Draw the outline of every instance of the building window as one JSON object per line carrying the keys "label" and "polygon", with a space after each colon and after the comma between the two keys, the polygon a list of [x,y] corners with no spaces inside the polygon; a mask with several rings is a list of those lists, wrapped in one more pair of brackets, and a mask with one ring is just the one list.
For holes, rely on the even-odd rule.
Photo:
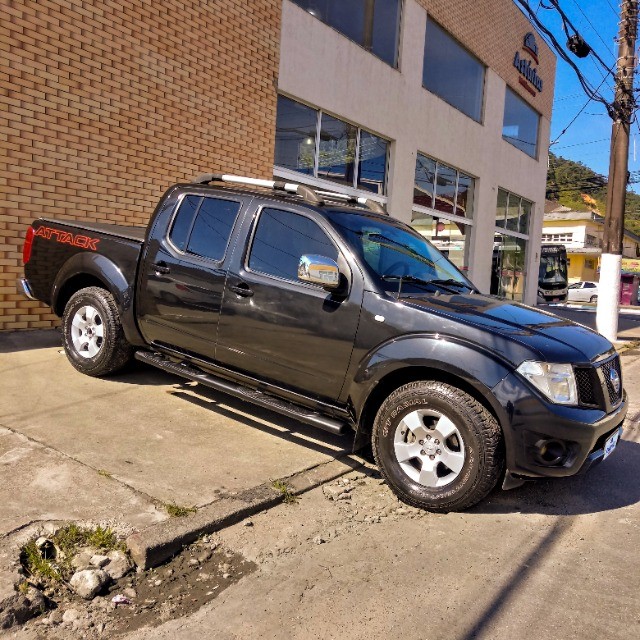
{"label": "building window", "polygon": [[532,203],[514,194],[508,192],[502,189],[498,189],[497,205],[496,210],[496,226],[512,231],[528,235],[529,231],[529,220],[531,215]]}
{"label": "building window", "polygon": [[469,238],[471,227],[468,221],[460,221],[434,215],[430,215],[423,212],[413,211],[411,226],[426,238],[454,264],[459,269],[464,272],[468,271],[469,265]]}
{"label": "building window", "polygon": [[429,157],[418,153],[417,157],[414,190],[414,204],[436,210],[450,215],[471,218],[473,213],[473,203],[475,179],[447,165]]}
{"label": "building window", "polygon": [[453,106],[478,122],[482,120],[482,111],[485,69],[484,65],[432,19],[428,18],[426,29],[423,71],[423,86]]}
{"label": "building window", "polygon": [[[418,153],[416,164],[414,195],[414,204],[416,208],[412,214],[412,226],[443,253],[462,271],[467,271],[469,266],[469,238],[472,222],[475,179],[456,169],[427,156]],[[423,206],[431,211],[422,210]]]}
{"label": "building window", "polygon": [[293,2],[321,21],[330,26],[378,57],[391,66],[397,67],[399,42],[401,6],[401,0],[293,0]]}
{"label": "building window", "polygon": [[517,301],[523,300],[526,277],[525,262],[527,240],[502,233],[495,233],[492,263],[491,286],[491,294]]}
{"label": "building window", "polygon": [[498,189],[496,209],[496,231],[494,235],[494,244],[492,261],[491,284],[490,294],[501,296],[518,301],[523,300],[526,277],[526,253],[528,240],[529,224],[532,212],[533,203],[503,189]]}
{"label": "building window", "polygon": [[537,158],[537,146],[539,122],[539,114],[511,89],[507,87],[506,91],[502,135],[505,140],[533,158]]}
{"label": "building window", "polygon": [[[556,233],[552,234],[546,233],[542,235],[542,242],[547,243],[573,243],[573,233]],[[589,238],[589,236],[586,237]],[[588,239],[587,242],[588,245]]]}
{"label": "building window", "polygon": [[275,157],[276,166],[288,169],[362,190],[370,191],[379,195],[385,195],[389,142],[372,133],[318,110],[299,103],[283,96],[279,96],[277,106]]}

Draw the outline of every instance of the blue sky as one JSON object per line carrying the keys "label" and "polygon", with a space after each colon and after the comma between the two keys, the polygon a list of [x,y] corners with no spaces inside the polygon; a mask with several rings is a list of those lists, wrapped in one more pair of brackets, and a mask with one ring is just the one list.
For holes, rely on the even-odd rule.
{"label": "blue sky", "polygon": [[[607,114],[604,106],[592,100],[565,133],[561,133],[588,100],[572,68],[558,56],[551,130],[551,152],[574,161],[580,161],[598,173],[607,175],[612,120]],[[559,0],[560,6],[585,40],[607,65],[614,66],[617,56],[617,45],[615,41],[618,32],[619,10],[619,0]],[[562,22],[556,9],[544,9],[545,5],[550,6],[547,0],[529,0],[530,6],[537,12],[537,16],[563,46],[567,39],[562,28]],[[606,73],[603,67],[591,56],[581,59],[566,51],[592,86],[596,87],[601,84]],[[638,124],[633,123],[631,133],[629,163],[629,171],[640,170],[640,131]],[[613,78],[609,77],[598,92],[610,102],[613,98]],[[634,156],[634,140],[636,148]]]}

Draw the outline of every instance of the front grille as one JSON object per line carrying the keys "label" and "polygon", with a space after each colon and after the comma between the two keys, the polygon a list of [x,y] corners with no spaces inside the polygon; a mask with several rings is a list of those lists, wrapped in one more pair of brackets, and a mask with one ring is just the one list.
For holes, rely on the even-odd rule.
{"label": "front grille", "polygon": [[[586,406],[596,406],[606,411],[618,405],[622,397],[622,382],[619,356],[616,355],[606,361],[593,367],[575,367],[574,370],[579,404]],[[612,370],[616,372],[621,382],[617,392],[610,377]]]}
{"label": "front grille", "polygon": [[[614,358],[604,363],[601,368],[603,378],[607,388],[610,404],[615,405],[620,401],[622,393],[622,382],[619,357],[616,355]],[[612,370],[616,373],[619,381],[618,390],[615,389],[611,379]]]}
{"label": "front grille", "polygon": [[597,402],[594,391],[594,381],[593,370],[589,368],[576,368],[575,373],[578,395],[579,404],[590,405],[597,405]]}

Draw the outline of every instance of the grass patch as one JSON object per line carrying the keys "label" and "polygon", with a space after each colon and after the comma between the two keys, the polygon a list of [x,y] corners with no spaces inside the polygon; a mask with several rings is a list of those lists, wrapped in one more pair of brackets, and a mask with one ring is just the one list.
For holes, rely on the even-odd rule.
{"label": "grass patch", "polygon": [[106,470],[102,469],[100,469],[96,472],[100,475],[107,478],[112,478],[112,474]]}
{"label": "grass patch", "polygon": [[179,506],[174,502],[172,503],[166,503],[163,505],[166,511],[170,517],[185,517],[192,513],[197,513],[197,508],[193,506],[189,507]]}
{"label": "grass patch", "polygon": [[273,480],[272,483],[273,488],[278,491],[282,494],[283,502],[289,504],[293,504],[297,502],[298,496],[292,493],[288,485],[285,481],[279,480]]}
{"label": "grass patch", "polygon": [[[30,576],[37,576],[56,582],[67,580],[73,573],[71,561],[79,548],[84,547],[91,547],[102,552],[116,550],[127,551],[124,542],[119,541],[115,533],[108,527],[85,528],[72,523],[58,530],[51,538],[55,548],[48,552],[39,550],[34,539],[22,547],[20,557],[22,564]],[[52,557],[47,557],[50,552]]]}
{"label": "grass patch", "polygon": [[20,557],[23,567],[28,571],[29,575],[43,577],[56,582],[60,582],[63,578],[60,568],[49,558],[43,557],[35,543],[34,539],[22,547]]}

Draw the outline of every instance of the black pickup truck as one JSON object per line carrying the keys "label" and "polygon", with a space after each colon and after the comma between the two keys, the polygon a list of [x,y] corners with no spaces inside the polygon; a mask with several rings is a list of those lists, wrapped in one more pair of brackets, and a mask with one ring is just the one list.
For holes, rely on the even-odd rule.
{"label": "black pickup truck", "polygon": [[505,489],[529,479],[579,474],[609,455],[616,446],[627,409],[619,358],[610,342],[586,328],[537,309],[483,294],[420,234],[390,216],[373,200],[349,198],[288,183],[206,174],[193,183],[175,185],[164,194],[146,229],[40,218],[28,228],[24,248],[24,293],[48,304],[62,319],[64,348],[73,367],[92,377],[120,371],[133,358],[335,433],[354,430],[356,449],[370,443],[382,474],[402,501],[434,511],[460,510],[479,502],[501,479]]}

